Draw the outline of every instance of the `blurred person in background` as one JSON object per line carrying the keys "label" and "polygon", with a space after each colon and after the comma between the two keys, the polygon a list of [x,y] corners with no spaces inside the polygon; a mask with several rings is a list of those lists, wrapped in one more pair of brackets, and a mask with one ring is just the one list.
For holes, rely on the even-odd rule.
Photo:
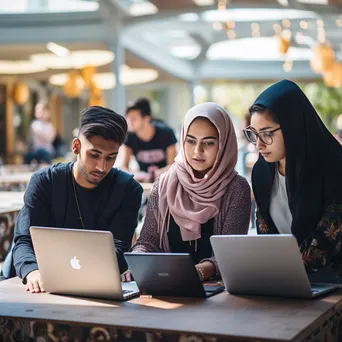
{"label": "blurred person in background", "polygon": [[150,101],[145,98],[140,98],[128,106],[126,112],[126,117],[129,132],[125,141],[121,149],[121,168],[130,172],[129,164],[133,155],[139,166],[140,172],[134,174],[137,181],[152,182],[162,173],[166,171],[173,163],[176,156],[176,144],[177,140],[172,129],[166,126],[164,123],[152,121]]}
{"label": "blurred person in background", "polygon": [[55,150],[53,146],[53,143],[56,137],[56,132],[54,127],[50,120],[50,112],[49,108],[47,104],[43,102],[38,102],[35,108],[35,120],[33,120],[30,126],[30,144],[30,151],[24,155],[24,160],[26,164],[30,164],[32,161],[36,161],[38,163],[44,163],[51,164],[53,158],[55,153]]}
{"label": "blurred person in background", "polygon": [[68,152],[69,147],[64,140],[61,135],[62,134],[57,133],[55,138],[52,144],[54,148],[55,153],[54,154],[54,158],[60,158],[64,159],[66,156]]}

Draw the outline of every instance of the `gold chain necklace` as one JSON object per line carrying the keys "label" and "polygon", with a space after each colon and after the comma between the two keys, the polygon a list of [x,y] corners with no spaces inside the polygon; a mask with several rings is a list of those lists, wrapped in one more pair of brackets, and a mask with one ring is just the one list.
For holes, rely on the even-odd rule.
{"label": "gold chain necklace", "polygon": [[[77,195],[75,185],[75,181],[74,176],[72,171],[72,179],[74,194],[77,207],[79,216],[79,218],[81,221],[82,226],[83,230],[85,228],[84,225],[83,220],[80,209]],[[72,170],[73,172],[73,168],[72,166]]]}

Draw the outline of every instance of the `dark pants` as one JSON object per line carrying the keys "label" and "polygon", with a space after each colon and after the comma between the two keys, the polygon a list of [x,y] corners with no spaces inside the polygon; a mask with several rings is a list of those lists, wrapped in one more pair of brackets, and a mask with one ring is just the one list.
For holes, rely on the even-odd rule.
{"label": "dark pants", "polygon": [[25,164],[29,164],[34,160],[38,162],[36,163],[44,163],[51,164],[52,160],[52,154],[46,150],[42,148],[41,148],[31,152],[29,152],[24,155],[24,160]]}

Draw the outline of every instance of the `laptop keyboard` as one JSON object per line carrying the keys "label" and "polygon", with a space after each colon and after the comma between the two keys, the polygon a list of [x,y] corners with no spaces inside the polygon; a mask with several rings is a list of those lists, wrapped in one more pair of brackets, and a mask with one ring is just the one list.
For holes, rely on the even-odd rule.
{"label": "laptop keyboard", "polygon": [[125,295],[130,295],[128,294],[135,292],[132,290],[122,290],[124,296]]}
{"label": "laptop keyboard", "polygon": [[138,291],[130,290],[126,290],[122,289],[123,297],[125,299],[130,299],[136,297],[139,293]]}
{"label": "laptop keyboard", "polygon": [[339,284],[323,284],[311,283],[311,286],[312,294],[316,294],[326,290],[329,290],[337,288],[338,287],[337,285]]}
{"label": "laptop keyboard", "polygon": [[216,286],[210,285],[203,285],[205,292],[210,293],[216,292],[218,290],[222,288],[222,286],[220,285],[214,285]]}

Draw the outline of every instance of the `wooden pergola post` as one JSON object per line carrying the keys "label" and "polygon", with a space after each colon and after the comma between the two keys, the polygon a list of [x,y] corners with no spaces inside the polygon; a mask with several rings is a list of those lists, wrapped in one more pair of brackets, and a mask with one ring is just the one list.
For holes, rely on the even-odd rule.
{"label": "wooden pergola post", "polygon": [[6,161],[4,161],[8,164],[12,164],[14,162],[15,140],[14,114],[14,104],[12,95],[13,91],[14,83],[11,81],[6,81],[6,99],[5,104],[6,102],[5,111],[5,130],[6,136],[5,134]]}

